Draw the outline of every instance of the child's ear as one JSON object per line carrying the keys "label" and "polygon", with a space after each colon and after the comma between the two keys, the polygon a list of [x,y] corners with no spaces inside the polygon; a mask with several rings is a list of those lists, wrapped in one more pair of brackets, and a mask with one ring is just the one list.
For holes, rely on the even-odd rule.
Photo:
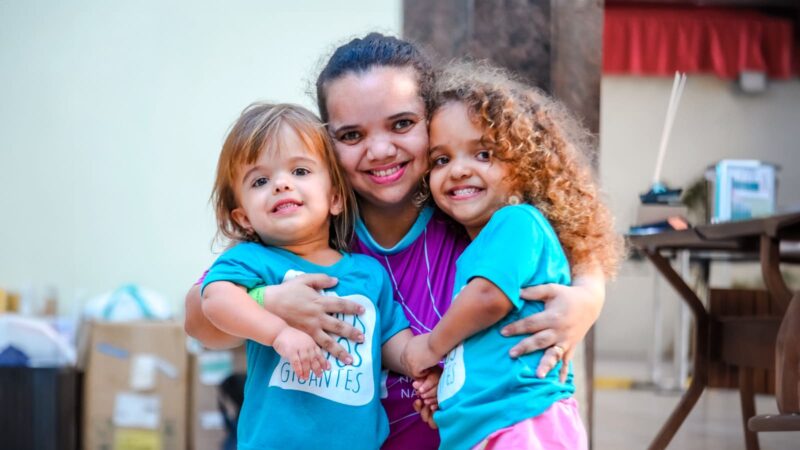
{"label": "child's ear", "polygon": [[330,210],[330,215],[337,216],[343,212],[344,206],[344,202],[341,195],[337,192],[333,193]]}
{"label": "child's ear", "polygon": [[247,216],[242,208],[235,208],[231,213],[232,218],[240,227],[244,229],[249,233],[253,234],[253,229],[251,224]]}

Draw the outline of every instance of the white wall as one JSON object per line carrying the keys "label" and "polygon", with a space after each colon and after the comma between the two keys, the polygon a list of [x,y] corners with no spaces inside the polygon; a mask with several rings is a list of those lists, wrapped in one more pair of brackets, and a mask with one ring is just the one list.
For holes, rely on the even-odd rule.
{"label": "white wall", "polygon": [[[693,75],[688,80],[674,125],[662,176],[671,186],[684,187],[702,175],[704,168],[723,158],[755,158],[782,165],[779,175],[778,206],[800,205],[800,80],[772,82],[765,93],[753,96],[742,95],[735,91],[732,83],[710,76]],[[651,184],[660,136],[672,83],[672,78],[605,76],[602,81],[601,114],[601,178],[617,221],[617,228],[623,232],[634,220],[639,193],[646,191]],[[654,269],[646,262],[628,262],[623,266],[618,280],[609,286],[606,305],[598,326],[598,352],[602,355],[644,355],[649,350],[652,337],[652,300]],[[678,299],[664,281],[661,288],[663,303],[668,319],[677,309]],[[725,277],[712,277],[712,284],[722,285],[730,280]],[[725,275],[730,269],[718,266],[717,273]]]}
{"label": "white wall", "polygon": [[305,94],[307,82],[315,77],[319,60],[348,38],[373,30],[396,33],[401,29],[401,1],[302,1],[284,2],[236,1],[109,2],[96,0],[65,2],[51,1],[0,2],[0,240],[0,288],[19,290],[55,286],[67,310],[74,309],[81,299],[132,281],[163,293],[178,307],[186,290],[214,258],[209,248],[215,227],[208,199],[220,145],[230,124],[247,104],[257,99],[296,102],[314,109],[314,102]]}
{"label": "white wall", "polygon": [[[258,99],[299,102],[313,109],[312,101],[305,93],[307,82],[315,76],[319,60],[345,39],[373,29],[393,33],[400,31],[401,0],[330,2],[187,1],[122,3],[85,0],[67,3],[54,1],[0,2],[0,260],[0,288],[16,290],[54,285],[67,309],[74,309],[81,299],[132,281],[162,292],[178,307],[187,287],[213,259],[209,244],[216,226],[207,202],[219,148],[227,128],[246,104]],[[664,179],[680,186],[699,176],[705,166],[725,157],[754,157],[782,164],[779,202],[785,204],[800,202],[800,148],[800,81],[773,83],[765,94],[751,97],[735,94],[730,83],[711,77],[692,76],[688,82],[664,168]],[[648,189],[671,83],[667,78],[604,77],[602,86],[601,165],[603,182],[622,231],[631,223],[639,192]],[[643,262],[625,264],[618,281],[609,286],[608,301],[597,330],[600,354],[645,355],[651,335],[653,269]],[[664,307],[676,305],[674,295],[664,286]]]}

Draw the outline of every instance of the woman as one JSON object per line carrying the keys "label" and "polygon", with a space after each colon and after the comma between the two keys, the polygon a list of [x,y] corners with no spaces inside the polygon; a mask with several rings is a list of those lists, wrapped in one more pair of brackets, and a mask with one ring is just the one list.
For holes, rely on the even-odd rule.
{"label": "woman", "polygon": [[[455,262],[467,244],[465,233],[429,204],[419,205],[417,193],[428,167],[427,107],[434,74],[430,61],[413,44],[393,37],[372,33],[337,48],[320,74],[316,83],[319,112],[334,140],[339,161],[357,196],[360,215],[352,251],[370,255],[378,259],[391,275],[395,294],[416,333],[429,331],[439,320],[452,299]],[[564,375],[575,348],[599,315],[604,299],[604,278],[597,263],[590,261],[573,261],[573,286],[543,285],[523,290],[524,299],[547,301],[546,311],[507,326],[503,331],[510,335],[531,334],[510,350],[510,358],[539,349],[547,349],[536,374],[542,376],[563,359]],[[337,281],[319,274],[310,274],[270,288],[265,294],[265,308],[312,336],[321,347],[343,359],[347,353],[327,333],[358,339],[358,331],[327,314],[336,312],[357,313],[357,306],[338,299],[320,296],[316,290],[334,286]],[[415,411],[412,380],[389,373],[383,400],[392,428],[383,449],[438,448],[438,434],[427,426]],[[228,347],[238,345],[240,341],[214,328],[202,314],[198,289],[192,288],[186,298],[186,332],[210,347]],[[429,419],[430,411],[422,409],[423,420]]]}

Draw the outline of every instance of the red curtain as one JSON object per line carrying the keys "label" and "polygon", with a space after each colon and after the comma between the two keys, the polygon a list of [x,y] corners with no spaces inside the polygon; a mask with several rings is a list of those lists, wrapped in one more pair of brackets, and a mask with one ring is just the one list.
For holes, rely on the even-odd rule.
{"label": "red curtain", "polygon": [[605,13],[603,59],[603,71],[610,74],[662,75],[672,76],[675,71],[712,73],[722,78],[736,78],[744,69],[764,72],[772,79],[785,79],[797,74],[798,61],[793,64],[793,58],[800,56],[800,51],[794,51],[792,20],[770,16],[746,9],[690,8],[606,6]]}

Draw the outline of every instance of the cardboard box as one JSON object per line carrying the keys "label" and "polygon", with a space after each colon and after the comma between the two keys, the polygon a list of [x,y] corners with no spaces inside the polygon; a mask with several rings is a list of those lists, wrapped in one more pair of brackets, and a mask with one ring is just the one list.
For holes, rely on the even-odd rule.
{"label": "cardboard box", "polygon": [[215,351],[203,350],[190,356],[189,373],[190,384],[189,445],[189,450],[220,450],[226,435],[224,420],[219,408],[218,399],[218,385],[227,377],[235,372],[242,373],[246,372],[246,363],[245,348],[242,346],[236,349],[223,351]]}
{"label": "cardboard box", "polygon": [[186,449],[187,407],[187,372],[188,358],[185,346],[185,336],[182,325],[174,322],[138,322],[120,323],[94,322],[89,325],[87,356],[84,390],[84,405],[82,442],[84,450],[182,450]]}

